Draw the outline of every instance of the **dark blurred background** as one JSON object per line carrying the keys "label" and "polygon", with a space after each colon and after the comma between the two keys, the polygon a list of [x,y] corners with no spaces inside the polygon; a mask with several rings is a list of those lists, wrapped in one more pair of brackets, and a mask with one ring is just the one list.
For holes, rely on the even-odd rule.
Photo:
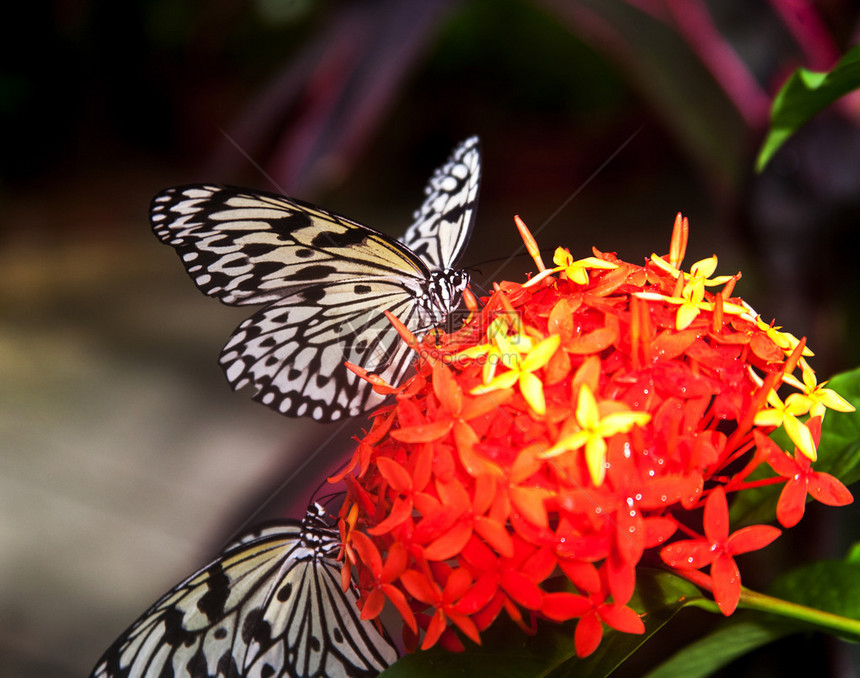
{"label": "dark blurred background", "polygon": [[[152,195],[168,185],[208,179],[288,192],[397,236],[408,224],[426,179],[460,138],[481,135],[484,171],[477,224],[466,259],[478,284],[532,270],[526,257],[515,258],[500,272],[497,263],[519,247],[512,215],[520,214],[548,251],[560,244],[585,257],[593,246],[636,261],[667,250],[673,215],[681,210],[692,223],[687,263],[717,252],[721,274],[744,270],[737,292],[791,333],[809,337],[820,377],[860,364],[856,310],[860,157],[857,99],[847,99],[809,123],[758,177],[751,170],[773,94],[796,66],[827,70],[857,37],[857,7],[847,0],[748,2],[744,0],[352,0],[213,0],[57,0],[5,8],[0,45],[0,428],[0,663],[6,676],[83,676],[115,636],[154,599],[188,573],[263,504],[263,514],[282,514],[307,500],[324,469],[349,447],[349,430],[286,419],[230,391],[216,363],[220,347],[248,310],[227,308],[196,292],[174,254],[151,235],[146,212]],[[857,511],[812,510],[795,536],[744,571],[745,583],[762,586],[783,565],[842,555],[848,540],[857,537]],[[814,636],[792,640],[738,662],[725,675],[788,676],[807,664],[815,675],[855,676],[844,645]],[[667,629],[651,655],[656,660],[690,629],[693,614]],[[320,464],[296,469],[319,449]]]}

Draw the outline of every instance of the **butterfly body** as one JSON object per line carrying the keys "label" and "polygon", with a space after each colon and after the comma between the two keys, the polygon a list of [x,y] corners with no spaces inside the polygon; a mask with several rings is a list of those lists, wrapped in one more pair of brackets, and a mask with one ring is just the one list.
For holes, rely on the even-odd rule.
{"label": "butterfly body", "polygon": [[445,322],[458,305],[469,282],[468,274],[454,267],[466,246],[474,218],[481,166],[476,137],[459,144],[449,159],[429,180],[423,202],[401,242],[350,219],[303,202],[269,193],[209,184],[191,185],[167,189],[155,197],[151,209],[152,228],[159,239],[175,248],[193,281],[205,293],[231,305],[267,305],[238,327],[221,354],[220,362],[231,385],[238,389],[250,384],[255,390],[255,399],[283,414],[330,421],[364,412],[379,403],[382,397],[342,365],[347,360],[396,384],[408,369],[410,353],[384,315],[387,310],[418,336]]}
{"label": "butterfly body", "polygon": [[120,637],[99,661],[90,678],[140,678],[171,675],[175,678],[235,677],[267,676],[271,678],[368,678],[376,675],[397,659],[397,652],[387,635],[371,623],[360,619],[354,590],[341,590],[340,563],[335,559],[340,546],[339,532],[325,523],[321,506],[311,507],[303,521],[285,521],[248,534],[230,544],[218,558],[182,582],[160,599]]}

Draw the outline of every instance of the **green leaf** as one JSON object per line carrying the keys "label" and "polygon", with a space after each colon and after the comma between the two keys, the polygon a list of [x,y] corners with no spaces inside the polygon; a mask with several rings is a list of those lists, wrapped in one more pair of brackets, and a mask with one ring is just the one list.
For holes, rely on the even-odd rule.
{"label": "green leaf", "polygon": [[801,68],[795,71],[775,97],[772,108],[770,129],[760,151],[756,164],[757,171],[761,172],[772,157],[787,139],[803,124],[813,116],[849,92],[860,87],[860,44],[848,51],[830,72],[816,72]]}
{"label": "green leaf", "polygon": [[818,460],[814,465],[815,469],[829,473],[840,479],[846,485],[850,485],[860,479],[860,368],[849,372],[843,373],[834,377],[825,386],[836,391],[856,408],[855,412],[845,413],[830,411],[826,414],[822,427],[822,435],[818,451]]}
{"label": "green leaf", "polygon": [[723,621],[720,627],[701,639],[686,646],[646,675],[645,678],[705,678],[731,662],[753,650],[768,644],[791,632],[783,625],[761,619],[761,614],[737,612],[731,619]]}
{"label": "green leaf", "polygon": [[437,647],[405,656],[381,674],[381,678],[470,678],[477,675],[486,675],[498,678],[522,678],[538,676],[545,678],[600,678],[607,676],[683,607],[702,599],[701,592],[689,582],[668,572],[642,568],[637,571],[637,591],[628,605],[643,615],[646,630],[643,635],[620,633],[606,627],[603,640],[596,652],[584,659],[576,657],[573,643],[575,622],[560,624],[539,621],[536,635],[528,636],[502,615],[482,636],[482,645],[478,646],[466,640],[464,652],[449,652]]}
{"label": "green leaf", "polygon": [[[851,619],[860,621],[860,563],[853,561],[821,561],[798,568],[778,578],[768,589],[767,594],[819,610]],[[808,624],[796,622],[799,628],[809,628]],[[852,636],[847,639],[857,642],[858,638]]]}
{"label": "green leaf", "polygon": [[[860,478],[860,411],[845,413],[829,410],[823,420],[821,438],[818,448],[818,459],[813,465],[815,470],[831,474],[848,486]],[[779,484],[740,492],[732,503],[730,517],[732,525],[737,526],[773,522],[775,518],[776,503],[783,486]],[[860,410],[860,369],[834,376],[825,386],[834,390]],[[794,447],[781,427],[771,437],[784,449],[793,451]],[[765,464],[750,475],[750,480],[771,477],[775,474]]]}

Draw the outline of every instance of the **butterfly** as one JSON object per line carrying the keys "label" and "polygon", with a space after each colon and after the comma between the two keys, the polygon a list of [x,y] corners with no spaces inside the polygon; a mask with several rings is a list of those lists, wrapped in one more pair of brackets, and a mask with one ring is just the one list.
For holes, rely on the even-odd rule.
{"label": "butterfly", "polygon": [[137,678],[161,676],[180,678],[263,676],[274,678],[344,678],[376,676],[397,659],[398,652],[384,630],[360,618],[355,589],[341,590],[340,564],[335,558],[340,545],[340,532],[326,523],[324,507],[314,503],[303,520],[284,521],[245,535],[231,544],[218,558],[190,576],[163,596],[114,642],[97,664],[90,678]]}
{"label": "butterfly", "polygon": [[150,213],[153,230],[159,239],[175,248],[192,279],[203,292],[231,305],[267,305],[239,325],[221,352],[220,363],[233,389],[253,386],[253,398],[281,414],[331,421],[366,412],[385,399],[343,365],[346,360],[396,386],[407,372],[412,354],[383,313],[388,310],[418,337],[445,323],[460,304],[470,276],[454,267],[466,247],[475,217],[480,174],[480,156],[477,136],[461,142],[427,183],[424,201],[400,241],[346,218],[292,198],[251,190],[208,184],[173,187],[156,195]]}

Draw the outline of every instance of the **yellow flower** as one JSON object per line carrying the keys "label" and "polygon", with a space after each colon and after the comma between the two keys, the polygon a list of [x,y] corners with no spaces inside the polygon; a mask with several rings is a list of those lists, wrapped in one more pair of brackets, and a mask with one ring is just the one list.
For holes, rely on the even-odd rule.
{"label": "yellow flower", "polygon": [[564,271],[567,277],[570,281],[580,285],[587,285],[589,280],[588,273],[588,269],[612,270],[618,267],[617,264],[612,263],[596,257],[588,257],[575,261],[568,250],[558,247],[553,255],[553,261],[556,265],[555,271]]}
{"label": "yellow flower", "polygon": [[574,418],[581,429],[563,437],[551,448],[539,456],[543,458],[550,458],[585,447],[586,462],[592,480],[596,486],[602,485],[606,472],[605,461],[607,446],[606,440],[616,434],[629,432],[636,425],[642,426],[649,422],[651,417],[648,412],[624,411],[617,411],[607,414],[601,418],[599,409],[593,392],[587,384],[583,384],[580,389]]}
{"label": "yellow flower", "polygon": [[793,393],[786,398],[786,405],[791,404],[795,407],[805,408],[813,417],[818,416],[824,417],[827,409],[844,412],[855,412],[855,407],[833,390],[825,387],[828,382],[817,383],[817,379],[814,372],[805,360],[801,359],[800,363],[802,371],[802,383],[792,375],[787,375],[783,380],[799,389],[803,393]]}
{"label": "yellow flower", "polygon": [[813,462],[817,459],[816,447],[811,433],[806,425],[796,417],[809,413],[809,406],[806,402],[788,397],[784,403],[772,388],[768,393],[767,401],[771,408],[759,411],[754,418],[754,425],[765,427],[784,427],[787,435],[801,452]]}
{"label": "yellow flower", "polygon": [[532,347],[524,357],[506,338],[498,345],[500,362],[509,370],[470,391],[473,395],[477,395],[510,388],[519,382],[519,389],[525,400],[536,414],[545,415],[546,409],[542,380],[533,373],[545,366],[560,345],[561,337],[557,335],[552,335]]}

